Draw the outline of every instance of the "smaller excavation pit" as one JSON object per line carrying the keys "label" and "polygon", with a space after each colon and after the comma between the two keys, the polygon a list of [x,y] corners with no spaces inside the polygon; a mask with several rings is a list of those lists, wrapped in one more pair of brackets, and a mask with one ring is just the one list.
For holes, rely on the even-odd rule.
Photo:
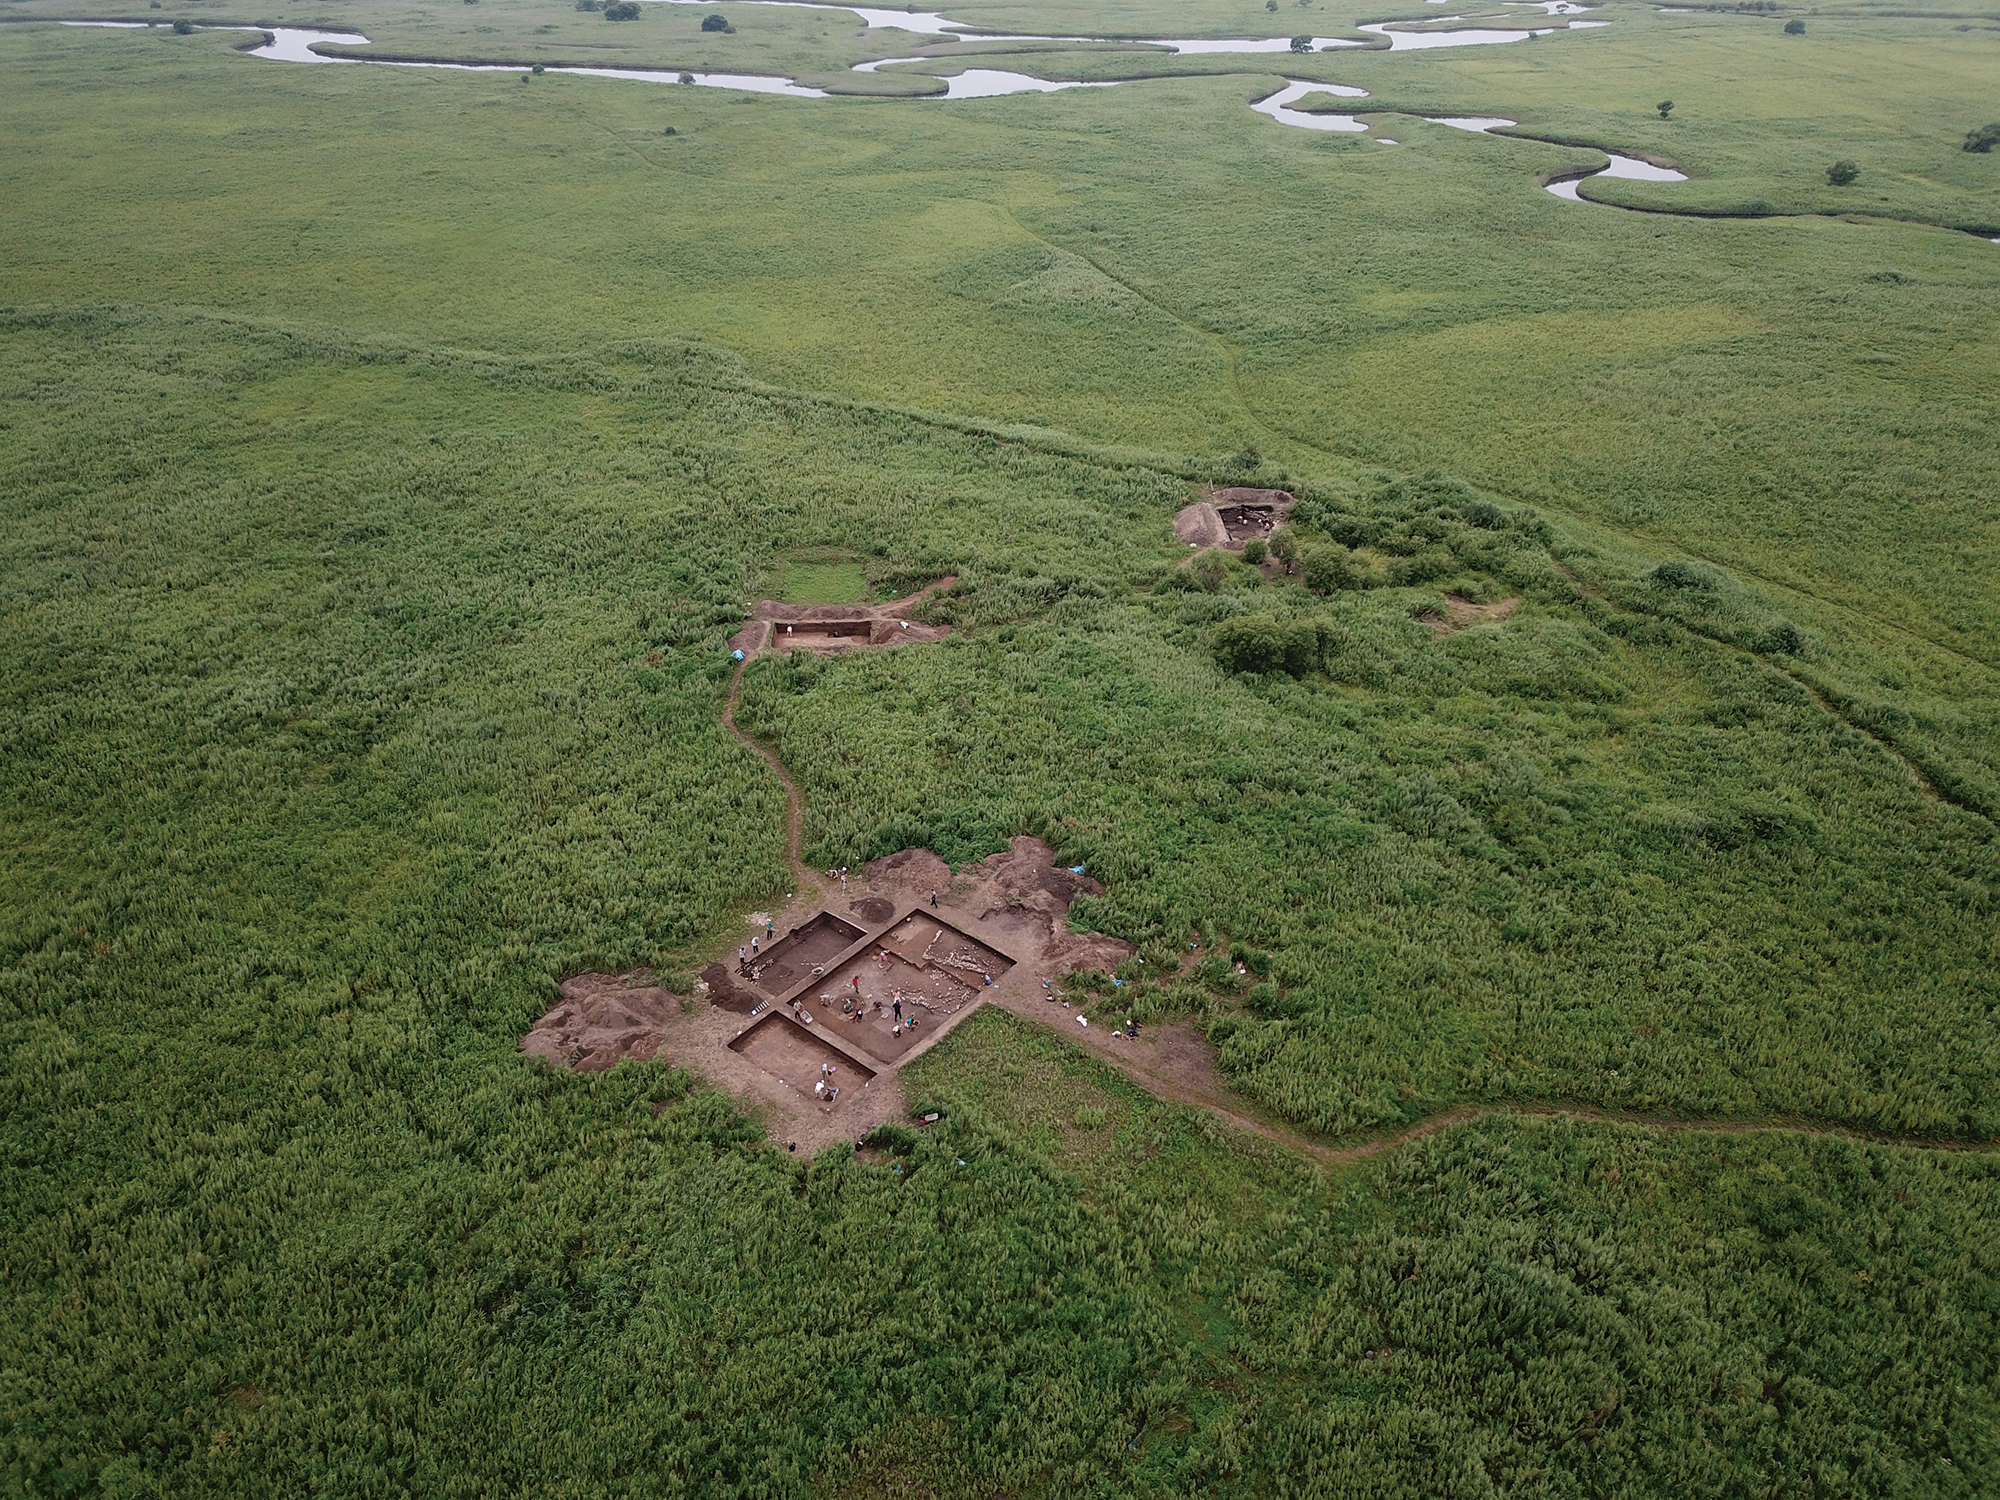
{"label": "smaller excavation pit", "polygon": [[[820,1100],[818,1085],[822,1079],[843,1096],[852,1088],[859,1088],[874,1076],[874,1068],[861,1064],[834,1046],[830,1046],[785,1014],[775,1011],[728,1040],[729,1052],[739,1052],[787,1088],[794,1088],[812,1100],[839,1105],[841,1100]],[[821,1068],[832,1068],[830,1075]]]}
{"label": "smaller excavation pit", "polygon": [[1234,487],[1210,491],[1204,499],[1182,509],[1173,519],[1175,534],[1191,547],[1217,547],[1240,551],[1248,539],[1271,536],[1281,525],[1295,501],[1290,491]]}
{"label": "smaller excavation pit", "polygon": [[[876,1076],[874,1071],[817,1037],[785,1013],[771,1012],[725,1044],[778,1079],[781,1083],[817,1101],[816,1086],[823,1078],[845,1098],[849,1089],[859,1089]],[[823,1067],[832,1067],[831,1075],[823,1074]]]}
{"label": "smaller excavation pit", "polygon": [[864,929],[824,910],[746,961],[744,975],[761,990],[776,998],[812,977],[863,937]]}
{"label": "smaller excavation pit", "polygon": [[769,650],[784,655],[798,650],[837,654],[852,650],[893,647],[941,639],[951,632],[947,626],[922,624],[908,616],[925,599],[956,582],[948,576],[920,593],[873,606],[795,605],[767,599],[755,606],[753,622],[732,638],[732,646],[752,656]]}
{"label": "smaller excavation pit", "polygon": [[871,640],[874,621],[858,616],[844,619],[811,619],[773,624],[773,645],[783,650],[800,649],[837,649],[842,646],[867,643]]}
{"label": "smaller excavation pit", "polygon": [[1276,527],[1278,516],[1276,506],[1241,504],[1230,506],[1217,506],[1217,514],[1231,543],[1239,543],[1255,536],[1268,537]]}
{"label": "smaller excavation pit", "polygon": [[800,997],[820,1022],[854,1047],[883,1062],[894,1063],[949,1022],[1013,967],[1013,960],[930,915],[912,914],[831,975],[826,984]]}

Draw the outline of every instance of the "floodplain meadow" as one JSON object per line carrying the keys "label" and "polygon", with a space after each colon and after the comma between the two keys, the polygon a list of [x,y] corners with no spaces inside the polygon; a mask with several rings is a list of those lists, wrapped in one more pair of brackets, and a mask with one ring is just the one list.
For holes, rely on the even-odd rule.
{"label": "floodplain meadow", "polygon": [[[0,190],[0,1047],[4,1053],[0,1470],[29,1494],[1302,1494],[1981,1493],[1994,1491],[2000,696],[1993,610],[1997,247],[1941,225],[1991,222],[1999,157],[1963,152],[1995,41],[1976,21],[1836,7],[1787,37],[1780,16],[1614,6],[1605,30],[1453,53],[1316,53],[1286,73],[1370,88],[1369,136],[1290,131],[1250,112],[1271,63],[996,101],[791,100],[561,76],[290,66],[238,56],[229,37],[0,25]],[[787,886],[784,787],[720,723],[749,599],[877,598],[953,573],[935,646],[749,665],[737,714],[800,786],[807,859],[824,866],[924,843],[960,863],[1033,831],[1108,886],[1074,916],[1139,946],[1118,976],[1078,976],[1070,998],[1098,1019],[1197,1025],[1233,1088],[1321,1148],[1289,1152],[1169,1104],[1018,1017],[985,1011],[907,1071],[908,1100],[943,1116],[805,1161],[671,1058],[584,1078],[524,1063],[515,1044],[571,973],[650,966],[678,985]],[[633,24],[520,0],[429,14],[358,0],[312,13],[410,49],[606,48],[619,59],[835,70],[889,50],[822,12],[651,7]],[[1674,158],[1691,183],[1591,185],[1638,206],[1769,206],[1801,217],[1709,219],[1555,200],[1537,182],[1594,149],[1431,127],[1410,113],[1498,113],[1541,135]],[[1291,488],[1290,561],[1188,556],[1168,520],[1207,483]],[[1274,23],[1236,4],[980,7],[1020,31],[1233,32]],[[1336,1153],[1476,1105],[1490,1112],[1362,1157]],[[1113,70],[1113,56],[1044,51],[1004,66]],[[1852,222],[1818,158],[1861,162]]]}

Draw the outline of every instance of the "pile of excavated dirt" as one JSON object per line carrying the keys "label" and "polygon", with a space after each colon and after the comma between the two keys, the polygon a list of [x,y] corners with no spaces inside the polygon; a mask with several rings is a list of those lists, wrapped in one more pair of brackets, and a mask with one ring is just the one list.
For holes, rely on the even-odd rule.
{"label": "pile of excavated dirt", "polygon": [[953,905],[1008,937],[1011,947],[1039,971],[1050,976],[1091,968],[1109,971],[1134,953],[1133,945],[1095,932],[1081,934],[1070,932],[1066,916],[1078,895],[1103,895],[1104,887],[1093,879],[1058,865],[1048,844],[1026,834],[1013,839],[1009,848],[965,868],[954,878],[943,860],[926,849],[905,850],[872,863],[864,871],[872,889],[897,889],[924,901],[930,892],[950,893]]}
{"label": "pile of excavated dirt", "polygon": [[756,990],[728,964],[718,961],[710,964],[701,970],[699,978],[708,986],[708,999],[714,1005],[740,1013],[746,1013],[767,997]]}
{"label": "pile of excavated dirt", "polygon": [[659,987],[630,984],[625,977],[588,973],[563,982],[560,1002],[541,1018],[520,1044],[525,1053],[580,1072],[602,1072],[627,1058],[643,1060],[657,1055],[665,1044],[668,1028],[683,1012],[683,998]]}
{"label": "pile of excavated dirt", "polygon": [[858,919],[870,928],[888,923],[894,917],[896,910],[895,902],[882,897],[866,896],[849,903],[848,910]]}

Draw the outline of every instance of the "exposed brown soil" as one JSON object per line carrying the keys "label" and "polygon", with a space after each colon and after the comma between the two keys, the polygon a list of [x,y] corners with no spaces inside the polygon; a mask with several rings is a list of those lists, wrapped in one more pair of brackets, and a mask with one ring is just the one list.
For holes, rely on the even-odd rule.
{"label": "exposed brown soil", "polygon": [[[732,639],[732,648],[746,651],[746,658],[763,649],[784,653],[801,649],[825,652],[839,652],[856,649],[893,647],[940,639],[950,634],[950,627],[917,623],[908,618],[917,605],[932,594],[955,583],[955,577],[948,576],[906,598],[879,605],[798,605],[772,600],[759,601],[754,610],[755,619]],[[765,627],[754,648],[743,643],[743,637],[759,624]]]}
{"label": "exposed brown soil", "polygon": [[885,898],[869,896],[848,903],[848,910],[867,925],[873,927],[886,923],[895,915],[895,903]]}
{"label": "exposed brown soil", "polygon": [[[1131,954],[1131,946],[1099,934],[1069,934],[1065,917],[1075,895],[1102,893],[1099,883],[1056,866],[1048,845],[1022,836],[1007,849],[954,875],[930,850],[903,850],[847,877],[848,909],[867,941],[832,970],[772,996],[737,972],[733,953],[705,968],[696,995],[684,1000],[635,976],[583,975],[564,982],[561,999],[522,1041],[525,1053],[583,1071],[601,1071],[624,1059],[660,1058],[687,1067],[740,1098],[780,1138],[808,1151],[853,1138],[902,1112],[894,1066],[927,1050],[982,1004],[1014,995],[1028,1000],[1042,992],[1042,981],[1081,967],[1111,967]],[[779,1058],[774,1073],[768,1043],[731,1045],[753,1029],[760,1038],[787,1039],[791,1033],[765,1023],[774,1015],[860,1081],[829,1108],[810,1094],[818,1062],[800,1090],[792,1084],[797,1058]],[[816,897],[773,915],[778,929],[838,934],[848,921],[820,912]],[[894,1004],[917,1025],[896,1032]],[[787,937],[771,951],[783,961]]]}
{"label": "exposed brown soil", "polygon": [[651,1058],[664,1044],[671,1018],[680,1012],[682,998],[658,987],[632,985],[619,976],[583,975],[563,983],[561,1001],[540,1019],[521,1044],[524,1052],[582,1072],[601,1072],[628,1057]]}
{"label": "exposed brown soil", "polygon": [[863,937],[866,929],[824,910],[804,922],[759,954],[751,956],[739,974],[772,998],[787,993],[817,971],[822,971]]}
{"label": "exposed brown soil", "polygon": [[851,1058],[847,1053],[826,1043],[804,1025],[781,1013],[772,1012],[759,1019],[728,1043],[729,1049],[751,1059],[786,1086],[811,1095],[824,1067],[833,1070],[824,1076],[844,1093],[873,1079],[875,1071]]}
{"label": "exposed brown soil", "polygon": [[698,976],[707,989],[707,997],[712,1004],[745,1014],[766,998],[739,976],[733,963],[716,961],[703,968]]}
{"label": "exposed brown soil", "polygon": [[1207,491],[1203,499],[1180,510],[1172,523],[1177,536],[1191,546],[1239,551],[1252,536],[1268,536],[1280,526],[1295,501],[1290,491],[1232,487]]}
{"label": "exposed brown soil", "polygon": [[1439,637],[1449,636],[1476,625],[1503,622],[1512,616],[1522,602],[1519,596],[1484,605],[1476,604],[1455,594],[1446,594],[1445,599],[1445,615],[1424,615],[1419,621]]}
{"label": "exposed brown soil", "polygon": [[1095,932],[1080,934],[1069,932],[1067,917],[1077,895],[1103,895],[1104,887],[1086,874],[1077,874],[1057,864],[1049,847],[1039,839],[1019,835],[1007,849],[969,866],[953,877],[943,860],[925,850],[905,851],[870,864],[865,872],[872,886],[903,891],[920,900],[935,891],[960,912],[976,913],[979,921],[1006,938],[1015,950],[1038,954],[1040,974],[1051,977],[1087,968],[1109,971],[1134,953],[1133,945]]}
{"label": "exposed brown soil", "polygon": [[731,1093],[748,1112],[763,1121],[774,1140],[812,1153],[843,1140],[849,1141],[905,1113],[901,1089],[893,1075],[860,1079],[865,1062],[848,1055],[836,1065],[836,1080],[854,1079],[834,1106],[823,1105],[811,1093],[816,1062],[799,1090],[786,1081],[793,1069],[775,1073],[729,1045],[745,1030],[743,1016],[710,1003],[705,995],[687,999],[644,984],[637,976],[582,975],[563,983],[561,999],[521,1043],[524,1053],[582,1071],[603,1071],[622,1059],[658,1059],[690,1069],[708,1083]]}

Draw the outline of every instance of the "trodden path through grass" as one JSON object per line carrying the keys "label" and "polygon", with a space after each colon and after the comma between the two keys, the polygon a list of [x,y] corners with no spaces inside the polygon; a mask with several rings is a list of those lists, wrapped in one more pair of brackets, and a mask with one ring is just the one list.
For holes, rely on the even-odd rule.
{"label": "trodden path through grass", "polygon": [[[744,655],[732,674],[721,720],[727,731],[762,759],[782,784],[787,798],[786,831],[786,857],[796,883],[795,898],[810,902],[820,900],[820,877],[801,862],[803,801],[796,783],[783,766],[777,754],[740,729],[735,720],[744,670],[771,646],[775,628],[769,620],[751,621],[762,628],[755,645],[743,644]],[[950,575],[937,579],[894,607],[905,615],[937,591],[955,584],[957,577]]]}
{"label": "trodden path through grass", "polygon": [[1154,1026],[1140,1040],[1115,1039],[1107,1029],[1062,1026],[1075,1012],[1032,1000],[998,996],[993,1000],[1018,1015],[1047,1024],[1083,1050],[1119,1070],[1155,1097],[1200,1108],[1226,1123],[1332,1166],[1354,1163],[1401,1146],[1420,1137],[1489,1115],[1549,1118],[1563,1117],[1656,1130],[1738,1135],[1762,1132],[1787,1132],[1906,1149],[1985,1153],[2000,1151],[2000,1142],[1953,1140],[1865,1131],[1786,1117],[1757,1120],[1688,1119],[1562,1103],[1504,1102],[1456,1104],[1390,1134],[1348,1145],[1332,1146],[1284,1123],[1263,1117],[1231,1090],[1213,1061],[1212,1048],[1185,1023]]}
{"label": "trodden path through grass", "polygon": [[819,881],[801,861],[802,821],[802,799],[797,786],[776,755],[738,727],[735,718],[743,673],[769,643],[772,627],[765,621],[762,642],[754,649],[747,650],[732,675],[722,717],[723,725],[732,736],[760,757],[782,784],[787,798],[786,827],[786,858],[795,880],[797,897],[809,901],[818,900]]}

